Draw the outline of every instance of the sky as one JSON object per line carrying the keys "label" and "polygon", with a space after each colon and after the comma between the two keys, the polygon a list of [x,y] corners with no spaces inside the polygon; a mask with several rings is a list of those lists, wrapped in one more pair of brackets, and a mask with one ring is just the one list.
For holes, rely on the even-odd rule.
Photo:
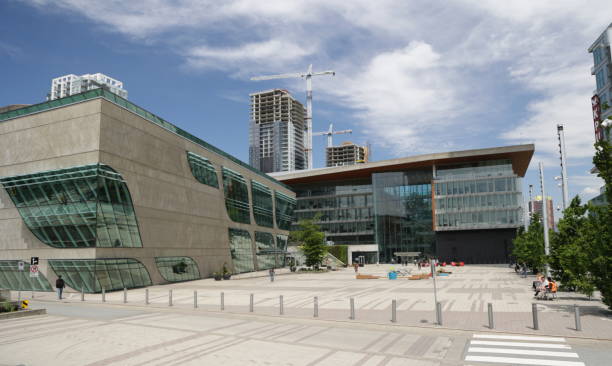
{"label": "sky", "polygon": [[[325,131],[332,122],[336,129],[353,129],[352,135],[335,135],[334,143],[346,141],[371,145],[373,161],[419,154],[530,143],[537,148],[524,181],[524,193],[530,183],[539,195],[538,161],[544,162],[546,191],[561,205],[561,191],[553,177],[560,175],[556,124],[564,123],[570,196],[580,195],[585,201],[598,194],[602,181],[591,173],[594,137],[590,100],[596,83],[590,72],[593,61],[587,49],[612,21],[610,1],[448,0],[443,2],[390,0],[316,0],[302,1],[280,0],[171,1],[155,0],[9,0],[0,2],[0,105],[43,102],[52,78],[67,74],[103,73],[123,81],[131,101],[248,163],[249,93],[274,88],[285,88],[305,104],[305,81],[299,78],[252,82],[252,76],[306,71],[310,63],[315,71],[334,70],[337,75],[313,77],[313,131]],[[314,167],[324,167],[325,136],[313,138]]]}

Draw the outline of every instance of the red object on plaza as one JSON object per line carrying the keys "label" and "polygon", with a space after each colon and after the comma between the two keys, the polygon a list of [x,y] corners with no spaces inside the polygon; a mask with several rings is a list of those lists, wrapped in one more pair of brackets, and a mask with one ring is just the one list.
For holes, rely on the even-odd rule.
{"label": "red object on plaza", "polygon": [[459,262],[459,266],[464,266],[464,262]]}
{"label": "red object on plaza", "polygon": [[442,262],[440,265],[443,267],[447,266],[446,265],[446,262]]}
{"label": "red object on plaza", "polygon": [[451,260],[451,264],[450,262],[451,266],[456,266],[457,265],[456,262],[452,261]]}

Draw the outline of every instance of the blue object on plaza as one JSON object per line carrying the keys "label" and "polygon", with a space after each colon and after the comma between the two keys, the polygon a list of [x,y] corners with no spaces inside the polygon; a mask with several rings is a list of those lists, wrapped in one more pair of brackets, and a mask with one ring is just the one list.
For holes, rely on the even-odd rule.
{"label": "blue object on plaza", "polygon": [[388,278],[391,280],[393,280],[397,279],[397,273],[395,272],[389,272],[388,274]]}

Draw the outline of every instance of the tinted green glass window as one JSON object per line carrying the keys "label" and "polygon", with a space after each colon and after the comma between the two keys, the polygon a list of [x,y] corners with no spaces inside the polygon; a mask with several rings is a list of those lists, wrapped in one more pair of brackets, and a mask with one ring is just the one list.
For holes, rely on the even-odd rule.
{"label": "tinted green glass window", "polygon": [[278,258],[279,254],[276,247],[274,237],[271,233],[263,232],[259,232],[255,231],[255,238],[257,262],[258,269],[261,270],[278,267]]}
{"label": "tinted green glass window", "polygon": [[278,229],[289,230],[293,219],[293,212],[297,203],[295,199],[275,190],[276,217],[276,221]]}
{"label": "tinted green glass window", "polygon": [[187,152],[187,156],[190,167],[193,175],[195,179],[204,184],[217,188],[219,187],[218,182],[216,171],[214,165],[207,159],[196,154],[191,152]]}
{"label": "tinted green glass window", "polygon": [[248,231],[229,228],[230,248],[234,269],[234,273],[241,273],[254,271],[254,262],[251,236]]}
{"label": "tinted green glass window", "polygon": [[43,274],[39,272],[38,277],[30,277],[30,264],[24,261],[24,269],[20,272],[18,265],[19,260],[2,260],[0,263],[0,288],[13,290],[30,291],[52,291],[52,288]]}
{"label": "tinted green glass window", "polygon": [[107,165],[96,164],[25,175],[2,178],[0,182],[8,193],[28,228],[44,243],[57,248],[100,247],[142,247],[137,221],[127,184],[120,175]]}
{"label": "tinted green glass window", "polygon": [[224,167],[222,168],[226,207],[230,219],[236,222],[250,224],[250,208],[247,184],[246,181],[242,175],[230,169]]}
{"label": "tinted green glass window", "polygon": [[256,181],[252,180],[251,183],[251,189],[253,204],[253,210],[255,222],[260,226],[273,227],[273,215],[272,192],[268,187]]}
{"label": "tinted green glass window", "polygon": [[279,252],[277,266],[280,267],[284,267],[286,264],[287,250],[288,240],[288,236],[284,235],[276,235],[276,243],[278,254]]}
{"label": "tinted green glass window", "polygon": [[189,257],[156,257],[155,259],[156,265],[161,275],[166,281],[173,282],[178,282],[182,281],[195,280],[200,278],[200,275],[198,267],[195,261]]}
{"label": "tinted green glass window", "polygon": [[119,290],[126,288],[134,288],[148,286],[152,284],[148,272],[142,263],[134,259],[88,259],[84,260],[49,260],[49,263],[56,274],[62,276],[68,286],[76,290],[82,290],[89,293],[100,292],[104,287],[105,291]]}

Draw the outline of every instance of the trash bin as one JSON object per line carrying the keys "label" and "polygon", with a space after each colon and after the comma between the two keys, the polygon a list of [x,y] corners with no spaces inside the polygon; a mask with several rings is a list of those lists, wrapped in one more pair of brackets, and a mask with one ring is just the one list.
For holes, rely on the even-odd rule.
{"label": "trash bin", "polygon": [[397,278],[397,273],[395,272],[389,272],[388,274],[388,278],[391,280],[396,280]]}

